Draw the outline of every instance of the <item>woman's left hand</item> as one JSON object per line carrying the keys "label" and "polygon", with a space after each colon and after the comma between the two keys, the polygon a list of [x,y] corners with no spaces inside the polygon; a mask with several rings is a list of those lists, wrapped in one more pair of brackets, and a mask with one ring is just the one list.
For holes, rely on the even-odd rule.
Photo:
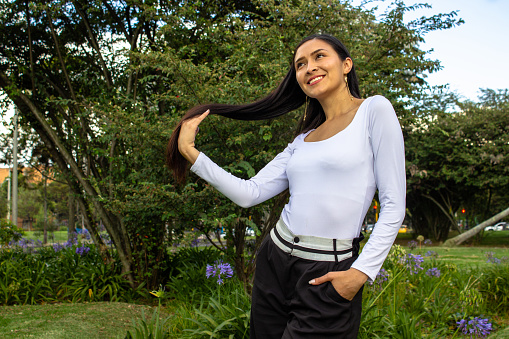
{"label": "woman's left hand", "polygon": [[368,276],[362,272],[351,267],[348,271],[336,271],[330,272],[325,275],[318,278],[313,279],[308,282],[312,285],[319,285],[324,283],[330,281],[338,293],[344,298],[351,301],[363,285],[367,280]]}

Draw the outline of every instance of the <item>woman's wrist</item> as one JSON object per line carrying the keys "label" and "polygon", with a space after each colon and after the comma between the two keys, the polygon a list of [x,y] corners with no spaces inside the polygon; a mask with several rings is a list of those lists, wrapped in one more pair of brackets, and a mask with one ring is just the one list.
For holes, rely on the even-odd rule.
{"label": "woman's wrist", "polygon": [[198,157],[200,152],[193,146],[195,145],[191,146],[183,147],[181,149],[179,146],[179,151],[183,157],[187,160],[192,164],[194,164]]}

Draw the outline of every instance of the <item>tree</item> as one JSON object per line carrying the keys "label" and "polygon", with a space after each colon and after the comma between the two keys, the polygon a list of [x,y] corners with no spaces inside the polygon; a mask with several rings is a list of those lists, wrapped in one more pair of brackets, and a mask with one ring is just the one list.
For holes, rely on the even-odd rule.
{"label": "tree", "polygon": [[509,151],[509,99],[508,90],[493,91],[488,89],[483,91],[479,103],[468,101],[456,102],[460,110],[453,113],[447,113],[444,109],[430,110],[430,114],[422,116],[421,124],[411,132],[406,140],[409,175],[408,205],[411,212],[413,225],[419,234],[430,236],[442,241],[446,241],[450,228],[457,228],[456,214],[459,208],[466,208],[466,212],[471,219],[478,218],[482,220],[487,219],[496,210],[500,210],[507,206],[507,189],[509,185],[509,160],[506,155]]}
{"label": "tree", "polygon": [[[427,31],[451,27],[462,22],[453,13],[422,18],[405,25],[403,18],[405,12],[414,8],[397,1],[380,21],[375,20],[373,13],[345,2],[330,1],[236,1],[96,2],[55,0],[48,2],[30,2],[1,0],[0,29],[3,33],[0,49],[0,87],[21,111],[21,123],[27,132],[32,130],[42,142],[73,192],[91,235],[107,262],[112,257],[99,235],[97,221],[101,221],[112,239],[125,272],[133,285],[145,281],[149,287],[157,286],[165,269],[166,241],[170,240],[174,231],[196,226],[207,234],[222,225],[228,232],[226,251],[235,263],[237,273],[246,283],[254,267],[252,257],[244,257],[246,225],[258,228],[263,236],[274,224],[285,201],[284,196],[248,210],[238,208],[194,176],[185,187],[174,186],[163,164],[162,154],[171,130],[185,109],[196,104],[210,102],[237,103],[248,102],[265,95],[276,86],[288,67],[294,47],[302,37],[316,31],[325,31],[337,36],[348,46],[354,55],[364,95],[383,94],[393,102],[399,115],[406,119],[409,111],[400,99],[413,100],[419,97],[425,82],[421,74],[439,69],[439,61],[427,59],[417,45]],[[247,177],[259,169],[292,139],[300,112],[272,121],[240,123],[213,117],[203,127],[202,149],[219,163],[241,177]]]}

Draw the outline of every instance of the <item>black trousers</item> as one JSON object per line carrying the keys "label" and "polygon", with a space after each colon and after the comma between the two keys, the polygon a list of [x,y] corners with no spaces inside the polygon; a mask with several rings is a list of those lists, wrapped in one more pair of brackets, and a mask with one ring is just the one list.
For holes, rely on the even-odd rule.
{"label": "black trousers", "polygon": [[348,270],[357,257],[357,252],[350,258],[337,263],[308,260],[289,255],[276,246],[269,235],[259,250],[253,288],[250,330],[250,339],[259,339],[292,339],[356,338],[359,330],[362,307],[362,288],[351,302],[339,295],[330,282],[315,286],[309,284],[309,280],[322,276],[331,271],[341,271]]}

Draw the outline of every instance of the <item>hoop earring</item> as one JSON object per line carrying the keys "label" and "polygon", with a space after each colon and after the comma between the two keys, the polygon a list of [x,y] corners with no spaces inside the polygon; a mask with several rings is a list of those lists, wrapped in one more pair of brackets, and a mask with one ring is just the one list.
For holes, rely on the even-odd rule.
{"label": "hoop earring", "polygon": [[350,91],[348,84],[347,75],[345,75],[345,81],[347,88],[350,98],[351,101],[353,101],[353,97]]}

